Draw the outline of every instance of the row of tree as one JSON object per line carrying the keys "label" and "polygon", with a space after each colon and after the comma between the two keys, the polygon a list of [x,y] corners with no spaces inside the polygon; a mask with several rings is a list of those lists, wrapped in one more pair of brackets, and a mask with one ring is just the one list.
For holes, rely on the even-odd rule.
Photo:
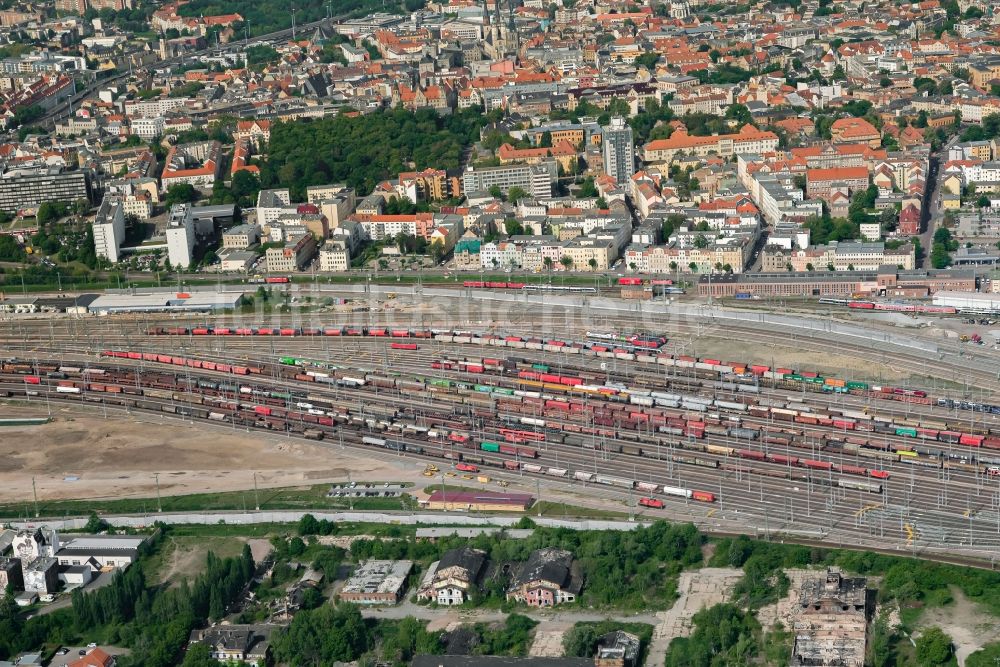
{"label": "row of tree", "polygon": [[479,139],[479,131],[485,121],[479,109],[464,109],[444,117],[429,108],[414,112],[398,108],[356,116],[344,114],[331,118],[276,124],[271,131],[268,160],[260,164],[262,187],[290,187],[293,201],[304,201],[306,186],[344,182],[362,194],[370,193],[381,181],[397,177],[400,172],[429,168],[457,169],[466,148]]}

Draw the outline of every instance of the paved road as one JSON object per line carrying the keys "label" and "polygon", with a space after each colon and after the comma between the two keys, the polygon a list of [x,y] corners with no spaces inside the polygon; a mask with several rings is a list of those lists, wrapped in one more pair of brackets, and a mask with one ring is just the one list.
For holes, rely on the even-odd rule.
{"label": "paved road", "polygon": [[949,148],[957,141],[957,137],[953,137],[940,151],[931,155],[929,161],[928,184],[921,213],[921,225],[923,230],[919,236],[923,254],[921,267],[925,269],[931,269],[931,251],[934,231],[940,215],[942,167],[946,161]]}
{"label": "paved road", "polygon": [[[444,617],[452,618],[457,622],[491,622],[505,619],[509,613],[496,609],[476,609],[460,607],[451,608],[445,607],[431,608],[425,605],[419,605],[406,600],[395,606],[364,608],[361,615],[370,618],[399,619],[411,616],[421,620],[440,620]],[[592,609],[574,608],[518,610],[516,613],[530,617],[537,621],[574,623],[581,622],[596,622],[606,620],[612,620],[629,623],[633,622],[646,623],[654,626],[661,622],[655,613],[624,614],[620,612],[602,612]]]}
{"label": "paved road", "polygon": [[[70,606],[72,602],[72,592],[65,592],[54,602],[40,609],[36,614],[38,616],[50,614],[57,610]],[[104,587],[108,585],[112,582],[115,571],[100,573],[97,578],[93,579],[90,584],[87,584],[84,589],[87,593]]]}

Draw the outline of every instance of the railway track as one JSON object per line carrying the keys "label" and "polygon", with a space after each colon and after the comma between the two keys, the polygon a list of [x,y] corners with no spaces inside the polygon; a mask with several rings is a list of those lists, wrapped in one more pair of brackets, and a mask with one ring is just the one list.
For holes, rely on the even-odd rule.
{"label": "railway track", "polygon": [[[722,475],[638,459],[630,461],[624,456],[611,460],[607,453],[596,450],[586,453],[570,448],[546,445],[543,457],[549,457],[557,465],[571,465],[583,468],[590,466],[595,470],[612,468],[628,474],[630,466],[633,479],[677,480],[679,484],[711,486],[718,483],[722,511],[748,512],[747,507],[764,511],[748,515],[759,521],[761,513],[765,522],[764,530],[772,529],[766,524],[772,516],[779,527],[794,520],[799,530],[837,530],[855,507],[865,508],[864,499],[860,494],[855,504],[850,493],[805,488],[805,496],[787,480],[770,480],[752,473],[753,463],[736,462],[736,467]],[[916,472],[910,468],[910,490],[901,489],[902,498],[915,505],[905,518],[917,522],[941,526],[954,524],[954,514],[962,504],[954,499],[957,492],[944,505],[944,511],[939,511],[922,492],[909,496],[926,482],[935,480],[922,471]],[[401,397],[390,392],[354,392],[332,391],[333,399],[376,404],[380,402],[399,404]],[[973,522],[970,514],[968,543],[989,544],[986,537],[993,537],[993,529],[980,529],[980,519]],[[869,524],[867,528],[885,534],[885,516],[875,524]],[[279,378],[269,378],[265,381],[286,388],[296,386]],[[955,477],[953,484],[967,486],[971,480]],[[412,362],[400,358],[395,359],[405,371]],[[814,507],[818,508],[816,522],[810,521]],[[895,497],[895,490],[889,485],[887,497]],[[786,498],[791,490],[799,494],[796,498]],[[484,431],[477,435],[494,437],[492,432]],[[917,506],[930,505],[933,509],[926,511]],[[412,368],[425,376],[426,369]],[[883,502],[883,513],[891,503]],[[806,511],[805,517],[800,516],[803,504]],[[841,515],[830,524],[833,515]],[[855,524],[854,529],[864,528]],[[815,527],[803,529],[803,525]]]}

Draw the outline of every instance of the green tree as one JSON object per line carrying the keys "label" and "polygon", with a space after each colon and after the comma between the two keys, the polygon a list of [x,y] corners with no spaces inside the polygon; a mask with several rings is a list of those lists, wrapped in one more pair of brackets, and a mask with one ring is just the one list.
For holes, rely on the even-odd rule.
{"label": "green tree", "polygon": [[599,193],[595,185],[593,177],[589,177],[584,180],[579,189],[578,194],[581,198],[591,198],[598,197]]}
{"label": "green tree", "polygon": [[653,51],[649,51],[638,56],[635,60],[635,65],[644,67],[651,71],[654,70],[659,59],[659,53]]}
{"label": "green tree", "polygon": [[507,218],[504,223],[505,230],[507,235],[512,236],[523,235],[525,232],[523,225],[517,220],[513,218]]}
{"label": "green tree", "polygon": [[920,665],[933,666],[944,664],[950,660],[953,648],[951,638],[938,627],[929,627],[916,640],[916,656]]}
{"label": "green tree", "polygon": [[21,617],[10,587],[0,590],[0,659],[5,660],[12,657],[18,650],[23,624]]}
{"label": "green tree", "polygon": [[213,587],[210,594],[209,611],[209,617],[215,621],[220,621],[224,615],[224,607],[218,589]]}
{"label": "green tree", "polygon": [[180,667],[219,667],[220,663],[212,657],[211,649],[207,644],[201,643],[192,643],[185,654],[184,660]]}
{"label": "green tree", "polygon": [[743,611],[731,604],[720,604],[700,611],[691,617],[696,629],[687,637],[671,640],[664,667],[699,667],[752,664],[758,649],[757,639],[761,627],[752,614]]}
{"label": "green tree", "polygon": [[94,534],[102,532],[108,528],[108,524],[95,513],[91,513],[84,527],[84,532]]}
{"label": "green tree", "polygon": [[168,186],[164,200],[164,204],[169,208],[177,204],[196,202],[200,196],[197,190],[193,185],[185,183],[179,183]]}
{"label": "green tree", "polygon": [[574,263],[573,258],[567,255],[563,255],[559,260],[561,264],[565,270],[570,270]]}
{"label": "green tree", "polygon": [[966,667],[995,667],[1000,660],[1000,640],[986,645],[981,649],[968,656],[965,663]]}
{"label": "green tree", "polygon": [[240,170],[233,175],[231,188],[235,197],[242,202],[248,200],[254,201],[260,189],[260,182],[258,176],[249,170]]}
{"label": "green tree", "polygon": [[16,262],[24,261],[28,256],[25,251],[13,236],[5,235],[0,235],[0,260]]}
{"label": "green tree", "polygon": [[55,221],[63,217],[67,214],[69,208],[67,204],[60,202],[43,202],[38,208],[36,216],[39,225],[46,225]]}
{"label": "green tree", "polygon": [[517,186],[514,186],[508,189],[507,197],[508,201],[516,203],[522,199],[526,199],[528,197],[528,193],[522,188]]}
{"label": "green tree", "polygon": [[247,64],[252,69],[260,69],[267,65],[275,63],[280,59],[280,55],[273,47],[263,44],[259,44],[247,48],[245,52]]}
{"label": "green tree", "polygon": [[334,605],[323,605],[315,609],[302,611],[296,615],[286,631],[274,643],[275,656],[277,660],[296,665],[314,665],[329,664],[335,661],[349,662],[357,659],[370,648],[373,639],[356,606],[347,604]]}

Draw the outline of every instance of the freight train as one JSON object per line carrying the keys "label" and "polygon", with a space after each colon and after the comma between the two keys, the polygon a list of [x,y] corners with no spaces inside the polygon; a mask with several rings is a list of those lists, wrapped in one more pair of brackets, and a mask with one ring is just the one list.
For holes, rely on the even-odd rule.
{"label": "freight train", "polygon": [[[334,327],[235,327],[153,327],[146,332],[150,335],[235,336],[334,336],[431,339],[452,343],[534,350],[610,358],[685,369],[695,374],[703,373],[725,378],[733,378],[748,387],[756,387],[768,380],[773,386],[833,393],[847,393],[920,404],[931,404],[924,391],[894,387],[874,386],[866,382],[827,377],[808,371],[797,372],[787,368],[774,368],[764,365],[664,353],[657,350],[667,341],[663,337],[634,334],[621,341],[591,341],[583,342],[450,330],[409,330],[354,326]],[[993,412],[1000,415],[1000,406],[989,406]]]}

